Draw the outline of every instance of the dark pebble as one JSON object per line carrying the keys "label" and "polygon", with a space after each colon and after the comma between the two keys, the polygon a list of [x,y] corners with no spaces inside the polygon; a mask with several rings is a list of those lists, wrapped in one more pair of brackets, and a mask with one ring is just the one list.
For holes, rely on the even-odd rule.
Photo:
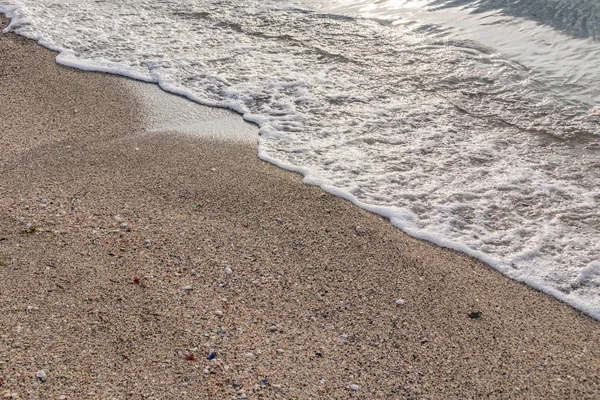
{"label": "dark pebble", "polygon": [[216,357],[216,353],[215,350],[211,349],[208,354],[207,359],[210,360],[214,359]]}

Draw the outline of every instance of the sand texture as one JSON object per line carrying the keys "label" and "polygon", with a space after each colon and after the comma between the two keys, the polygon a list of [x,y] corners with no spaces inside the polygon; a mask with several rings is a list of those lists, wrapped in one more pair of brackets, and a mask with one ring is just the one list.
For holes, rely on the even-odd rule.
{"label": "sand texture", "polygon": [[[37,399],[185,399],[600,399],[600,324],[552,298],[511,280],[469,257],[410,238],[379,217],[303,183],[301,177],[258,160],[254,145],[147,129],[140,101],[122,78],[76,71],[56,65],[53,53],[11,33],[0,35],[0,398]],[[206,358],[212,348],[215,359]]]}

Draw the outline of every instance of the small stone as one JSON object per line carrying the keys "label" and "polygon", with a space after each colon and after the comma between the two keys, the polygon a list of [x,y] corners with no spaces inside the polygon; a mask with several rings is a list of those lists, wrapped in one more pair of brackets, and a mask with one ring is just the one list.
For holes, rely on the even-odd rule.
{"label": "small stone", "polygon": [[65,395],[61,395],[59,398],[59,400],[66,400],[67,397]]}
{"label": "small stone", "polygon": [[203,373],[207,375],[210,373],[210,369],[208,367],[204,369]]}
{"label": "small stone", "polygon": [[399,306],[401,306],[405,304],[405,301],[401,299],[399,299],[395,301],[395,304]]}
{"label": "small stone", "polygon": [[356,225],[355,230],[359,235],[363,235],[367,233],[367,230],[361,226],[357,226]]}
{"label": "small stone", "polygon": [[192,290],[194,289],[190,286],[186,286],[182,289],[186,292],[188,292]]}
{"label": "small stone", "polygon": [[48,200],[46,199],[42,199],[41,202],[43,204],[47,204],[48,202]]}
{"label": "small stone", "polygon": [[216,312],[215,310],[215,315],[219,316],[220,317],[224,316],[223,315],[223,312],[219,310],[217,310]]}
{"label": "small stone", "polygon": [[191,274],[192,276],[196,276],[197,275],[197,271],[193,270],[192,269]]}
{"label": "small stone", "polygon": [[232,273],[232,269],[230,267],[226,267],[225,269],[225,273],[228,275],[231,275]]}
{"label": "small stone", "polygon": [[149,246],[151,243],[152,242],[148,239],[147,238],[144,242],[145,247],[146,246]]}
{"label": "small stone", "polygon": [[36,376],[40,382],[46,382],[47,378],[47,377],[46,373],[42,370],[39,370],[36,374]]}
{"label": "small stone", "polygon": [[281,354],[285,353],[285,350],[284,350],[280,348],[279,348],[275,350],[277,351],[276,352],[279,354]]}
{"label": "small stone", "polygon": [[358,391],[360,387],[358,385],[354,384],[352,384],[351,386],[350,384],[350,389],[353,391]]}
{"label": "small stone", "polygon": [[207,359],[210,360],[214,359],[216,357],[216,353],[214,349],[211,349],[208,354]]}
{"label": "small stone", "polygon": [[129,225],[126,223],[122,223],[119,225],[123,228],[125,228]]}
{"label": "small stone", "polygon": [[470,312],[468,315],[468,317],[472,319],[476,319],[480,318],[482,313],[479,311],[473,311],[475,312]]}
{"label": "small stone", "polygon": [[269,332],[276,332],[278,329],[279,328],[275,325],[271,326],[268,329]]}
{"label": "small stone", "polygon": [[245,356],[247,358],[253,358],[256,356],[252,353],[246,353]]}
{"label": "small stone", "polygon": [[114,214],[113,218],[116,222],[120,223],[123,222],[123,218],[119,217],[121,216],[115,215]]}

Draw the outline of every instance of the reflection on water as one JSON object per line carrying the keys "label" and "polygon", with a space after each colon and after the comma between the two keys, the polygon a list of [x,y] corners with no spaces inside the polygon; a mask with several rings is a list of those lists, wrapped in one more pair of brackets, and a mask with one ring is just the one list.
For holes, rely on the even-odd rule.
{"label": "reflection on water", "polygon": [[364,11],[383,10],[387,11],[400,10],[419,9],[430,12],[453,8],[462,9],[467,9],[471,12],[477,14],[493,12],[512,17],[518,17],[549,26],[563,33],[579,38],[591,38],[595,40],[600,39],[600,3],[596,0],[333,0],[327,4],[353,8],[360,8]]}
{"label": "reflection on water", "polygon": [[531,76],[544,81],[551,90],[571,99],[591,106],[600,104],[600,71],[597,67],[600,63],[600,35],[600,1],[594,0],[440,0],[338,0],[325,1],[306,0],[317,8],[371,19],[413,31],[426,31],[427,35],[436,35],[440,41],[468,40],[503,54],[529,69]]}
{"label": "reflection on water", "polygon": [[478,1],[468,0],[435,0],[427,2],[431,10],[455,7],[467,7],[474,13],[483,13],[491,11],[496,11],[503,15],[522,18],[552,27],[554,29],[574,37],[600,39],[600,3],[596,0],[482,0]]}

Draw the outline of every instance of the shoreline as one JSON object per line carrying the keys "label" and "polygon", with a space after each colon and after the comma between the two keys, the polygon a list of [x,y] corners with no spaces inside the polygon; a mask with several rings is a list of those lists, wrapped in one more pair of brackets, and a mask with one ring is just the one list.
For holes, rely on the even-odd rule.
{"label": "shoreline", "polygon": [[[428,225],[425,229],[420,228],[418,223],[412,223],[413,213],[407,210],[395,211],[394,206],[379,206],[363,202],[349,191],[323,183],[322,178],[312,176],[309,169],[284,162],[267,154],[260,145],[257,150],[258,158],[287,171],[302,175],[305,183],[316,186],[322,190],[351,202],[356,206],[389,220],[391,224],[410,236],[437,246],[454,250],[484,263],[509,278],[525,284],[539,291],[554,297],[600,322],[599,305],[586,295],[594,286],[589,280],[589,273],[598,268],[598,261],[588,261],[586,266],[575,270],[563,271],[568,262],[557,263],[563,270],[537,271],[546,275],[531,273],[531,267],[519,265],[519,261],[512,263],[511,254],[522,254],[524,249],[515,249],[500,255],[485,252],[468,244],[468,237],[465,242],[437,234],[435,229]],[[157,95],[157,88],[162,89],[161,84],[143,75],[128,73],[118,69],[90,65],[67,59],[60,48],[46,43],[42,46],[57,52],[57,63],[69,68],[127,78],[146,113],[156,116],[161,106],[155,99],[162,99],[169,111],[181,117],[184,113],[178,107],[190,109],[189,100],[204,110],[220,110],[227,115],[243,115],[234,107],[207,105],[190,91],[173,87],[163,90],[176,100],[167,100],[168,96]],[[167,123],[149,122],[154,124],[154,130],[170,130],[182,133],[189,133],[219,141],[224,137],[248,143],[262,139],[254,133],[248,134],[248,124],[255,126],[255,122],[250,122],[237,118],[228,118],[227,123],[232,125],[225,131],[215,131],[223,128],[226,123],[214,123],[215,119],[206,124],[202,116],[198,122],[192,114],[186,114],[183,119],[175,120],[163,117]],[[578,278],[570,278],[569,272],[576,272]],[[553,278],[553,273],[563,278]],[[203,133],[198,127],[202,125]],[[580,290],[584,295],[578,295]],[[201,115],[207,111],[200,111]]]}
{"label": "shoreline", "polygon": [[[121,77],[78,71],[56,65],[53,53],[28,40],[9,33],[0,35],[0,72],[3,77],[0,140],[0,278],[7,289],[0,292],[0,392],[26,397],[66,398],[231,398],[347,398],[596,398],[600,393],[600,324],[564,303],[509,278],[470,257],[410,237],[381,218],[302,181],[301,177],[259,160],[254,147],[234,141],[220,141],[150,128],[143,117],[144,106]],[[35,374],[42,369],[47,375],[46,383],[39,382]],[[206,360],[211,348],[217,353],[214,361]],[[480,318],[468,318],[472,312],[481,312]]]}

